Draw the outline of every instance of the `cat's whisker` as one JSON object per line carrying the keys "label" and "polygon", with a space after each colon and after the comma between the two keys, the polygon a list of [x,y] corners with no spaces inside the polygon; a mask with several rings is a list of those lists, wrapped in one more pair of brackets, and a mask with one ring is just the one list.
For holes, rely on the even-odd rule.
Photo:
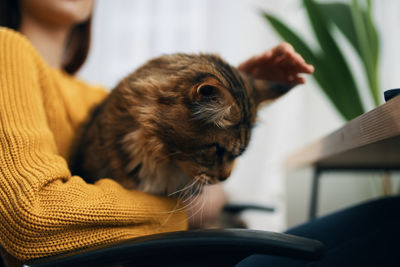
{"label": "cat's whisker", "polygon": [[203,211],[205,206],[206,200],[205,202],[205,198],[203,198],[203,200],[197,204],[196,205],[196,206],[201,203],[201,207],[195,212],[190,216],[188,217],[188,221],[189,220],[198,214],[198,213]]}
{"label": "cat's whisker", "polygon": [[196,187],[198,183],[194,184],[191,188],[189,188],[184,192],[182,196],[183,202],[187,202],[189,200],[195,195],[198,195],[196,194],[195,193],[197,189],[194,187]]}
{"label": "cat's whisker", "polygon": [[[176,208],[179,204],[180,202],[178,201],[176,205],[172,211],[166,212],[161,212],[164,214],[169,214],[167,218],[165,220],[160,227],[164,227],[169,220],[173,214],[179,211],[186,210],[193,204],[195,204],[191,207],[192,209],[194,208],[200,204],[200,202],[197,202],[197,201],[201,195],[199,194],[192,198],[190,202],[186,204],[182,207],[178,209]],[[195,213],[187,218],[187,222],[188,221],[200,211],[196,211]],[[203,209],[204,207],[204,201],[203,199],[202,206],[200,209]],[[201,187],[201,184],[196,184],[196,185]],[[189,198],[188,199],[189,201]]]}
{"label": "cat's whisker", "polygon": [[169,214],[168,216],[162,224],[161,227],[164,227],[170,219],[172,215],[176,212],[180,210],[181,209],[177,209],[178,205],[179,207],[180,202],[178,200],[172,211],[166,213]]}
{"label": "cat's whisker", "polygon": [[[173,213],[187,209],[195,200],[196,202],[196,200],[198,196],[194,197],[196,198],[191,199],[191,201],[189,203],[185,204],[180,208],[171,210],[172,211],[163,212],[166,213]],[[182,202],[177,202],[180,203],[184,203],[184,201]]]}
{"label": "cat's whisker", "polygon": [[189,200],[195,195],[197,198],[200,194],[201,190],[201,181],[197,180],[199,181],[190,188],[188,190],[184,196],[188,196],[188,198],[183,201],[185,202]]}
{"label": "cat's whisker", "polygon": [[[190,197],[201,192],[200,187],[198,187],[198,184],[201,184],[202,182],[199,176],[197,176],[194,178],[194,182],[190,188],[189,188],[184,192],[181,193],[183,194],[182,196],[183,200],[187,195],[190,199]],[[196,187],[197,185],[197,189]]]}
{"label": "cat's whisker", "polygon": [[[203,203],[201,209],[200,220],[200,224],[202,227],[203,223],[203,217],[204,207],[207,200],[208,194],[207,190],[204,191]],[[204,190],[204,186],[203,184],[203,188]]]}
{"label": "cat's whisker", "polygon": [[[184,199],[178,198],[177,204],[173,210],[165,212],[161,212],[164,214],[172,214],[176,212],[181,211],[186,209],[191,205],[198,199],[200,195],[196,195],[194,198],[190,198]],[[175,208],[180,204],[184,204],[181,208]],[[185,204],[187,201],[191,201],[190,202]],[[195,184],[191,185],[194,186]]]}
{"label": "cat's whisker", "polygon": [[186,206],[186,208],[190,206],[195,202],[201,197],[199,193],[198,195],[195,195],[195,197],[190,197],[183,201],[185,202],[182,203],[189,202],[184,205],[185,208]]}
{"label": "cat's whisker", "polygon": [[181,189],[175,191],[175,192],[168,194],[169,197],[178,193],[184,191],[189,188],[193,186],[197,181],[197,179],[195,179],[192,183]]}
{"label": "cat's whisker", "polygon": [[193,198],[189,198],[185,200],[184,200],[181,202],[178,201],[177,205],[176,206],[180,204],[180,203],[184,203],[190,200],[190,202],[185,204],[180,208],[179,209],[175,208],[173,210],[165,212],[161,212],[164,214],[170,214],[187,209],[188,207],[197,201],[200,196],[200,194],[197,195]]}
{"label": "cat's whisker", "polygon": [[169,219],[172,215],[172,214],[183,210],[187,210],[194,201],[195,205],[196,206],[197,206],[196,202],[198,198],[198,196],[195,197],[197,198],[195,198],[189,203],[178,209],[174,208],[175,209],[169,212],[165,212],[170,215],[167,217],[166,221],[170,220]]}
{"label": "cat's whisker", "polygon": [[189,197],[193,194],[191,194],[191,189],[192,191],[193,186],[195,186],[196,182],[193,182],[192,185],[179,193],[178,198],[179,199],[183,202],[182,203],[186,202],[187,198],[191,198]]}
{"label": "cat's whisker", "polygon": [[[196,194],[193,198],[193,193],[189,193],[191,197],[189,197],[181,202],[178,202],[174,209],[175,210],[170,211],[168,217],[165,221],[162,226],[164,226],[170,218],[174,212],[176,212],[190,208],[191,209],[195,209],[198,207],[197,211],[195,211],[192,215],[187,218],[187,220],[189,220],[195,216],[200,212],[201,212],[200,221],[201,219],[200,225],[202,225],[203,215],[204,209],[206,205],[206,199],[208,194],[209,193],[205,192],[205,196],[200,193]],[[192,189],[195,192],[203,192],[204,185],[205,186],[209,184],[209,179],[208,179],[202,175],[200,176],[195,177],[195,181],[191,184],[192,186],[188,188],[184,191],[180,191],[186,193]],[[178,209],[176,208],[179,203],[183,203],[187,202],[189,201],[190,202],[185,204],[185,205]],[[201,201],[197,200],[201,199]]]}
{"label": "cat's whisker", "polygon": [[193,186],[195,186],[194,184],[192,187],[187,189],[186,191],[182,192],[182,194],[180,198],[182,201],[182,203],[184,203],[188,201],[192,200],[194,195],[192,191],[193,191]]}
{"label": "cat's whisker", "polygon": [[203,225],[203,217],[204,209],[206,205],[208,196],[208,193],[206,192],[204,197],[203,198],[203,204],[202,204],[200,217],[201,221],[201,225]]}
{"label": "cat's whisker", "polygon": [[[194,192],[192,192],[191,196],[193,196],[195,192],[196,193],[194,199],[197,200],[201,197],[202,187],[203,189],[203,183],[201,182],[196,184],[196,188],[193,189]],[[191,198],[190,196],[189,198],[184,201],[187,201],[191,199]],[[192,202],[191,200],[190,205]]]}
{"label": "cat's whisker", "polygon": [[[198,200],[201,198],[201,194],[197,194],[195,197],[191,197],[190,199],[190,197],[183,201],[185,202],[189,201],[189,203],[187,203],[182,207],[185,209],[189,208],[193,208],[199,204]],[[200,185],[197,184],[198,188]],[[199,190],[200,190],[200,188],[196,189]]]}
{"label": "cat's whisker", "polygon": [[204,184],[202,185],[206,185],[210,184],[210,179],[206,174],[202,174],[197,177],[199,177],[199,181],[202,183]]}

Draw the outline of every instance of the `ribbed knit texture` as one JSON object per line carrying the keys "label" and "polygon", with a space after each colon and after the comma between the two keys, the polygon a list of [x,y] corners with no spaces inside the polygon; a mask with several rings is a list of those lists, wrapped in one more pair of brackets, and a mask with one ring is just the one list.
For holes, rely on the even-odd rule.
{"label": "ribbed knit texture", "polygon": [[47,256],[89,246],[108,243],[148,234],[187,229],[186,213],[181,209],[171,212],[178,207],[176,201],[122,188],[119,184],[109,179],[102,179],[93,185],[85,183],[82,178],[70,174],[66,161],[69,154],[73,137],[78,127],[88,115],[91,107],[103,99],[107,92],[99,88],[91,87],[61,71],[53,69],[46,64],[28,40],[23,35],[0,26],[0,244],[9,254],[22,261],[33,258]]}

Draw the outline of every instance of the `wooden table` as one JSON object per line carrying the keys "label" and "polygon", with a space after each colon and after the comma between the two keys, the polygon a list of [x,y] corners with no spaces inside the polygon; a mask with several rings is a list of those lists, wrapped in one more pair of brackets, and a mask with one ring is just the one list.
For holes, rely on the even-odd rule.
{"label": "wooden table", "polygon": [[312,184],[312,193],[309,214],[309,218],[314,218],[316,214],[317,204],[319,178],[322,171],[329,170],[374,170],[372,169],[387,170],[400,169],[400,95],[390,100],[386,103],[354,119],[346,124],[341,128],[321,139],[314,142],[291,155],[286,162],[287,168],[292,169],[307,166],[315,166]]}

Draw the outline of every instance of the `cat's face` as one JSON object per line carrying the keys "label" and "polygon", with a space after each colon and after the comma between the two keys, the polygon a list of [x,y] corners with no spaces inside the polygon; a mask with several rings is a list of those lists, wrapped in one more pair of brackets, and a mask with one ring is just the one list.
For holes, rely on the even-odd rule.
{"label": "cat's face", "polygon": [[176,165],[190,179],[202,179],[202,182],[213,183],[227,179],[231,172],[234,159],[243,153],[249,142],[251,127],[254,121],[256,110],[253,101],[249,96],[251,90],[247,81],[240,75],[238,71],[227,64],[218,57],[207,55],[174,55],[159,58],[149,62],[127,81],[131,101],[131,112],[148,141],[144,143],[154,159]]}
{"label": "cat's face", "polygon": [[[131,151],[132,160],[126,171],[131,172],[135,171],[139,178],[139,183],[147,183],[150,179],[153,187],[160,184],[160,188],[152,191],[158,193],[171,192],[191,183],[195,180],[204,184],[210,184],[227,179],[231,173],[234,160],[243,153],[248,145],[252,127],[256,118],[257,106],[262,100],[256,98],[254,85],[235,69],[216,56],[212,55],[196,55],[176,54],[155,59],[149,62],[123,81],[118,89],[122,92],[124,102],[133,118],[135,131],[127,134],[123,140],[127,151]],[[140,157],[142,160],[139,166],[135,158]]]}
{"label": "cat's face", "polygon": [[249,142],[251,129],[255,115],[255,111],[249,98],[248,93],[242,78],[240,77],[235,69],[230,69],[229,66],[223,66],[225,71],[229,71],[231,77],[225,77],[221,74],[222,70],[217,74],[208,73],[208,75],[192,84],[189,92],[189,96],[186,108],[190,114],[185,123],[188,129],[192,129],[187,135],[182,137],[182,143],[175,147],[177,154],[176,163],[188,176],[196,179],[200,179],[208,183],[214,183],[225,180],[230,176],[232,169],[234,160],[244,152]]}

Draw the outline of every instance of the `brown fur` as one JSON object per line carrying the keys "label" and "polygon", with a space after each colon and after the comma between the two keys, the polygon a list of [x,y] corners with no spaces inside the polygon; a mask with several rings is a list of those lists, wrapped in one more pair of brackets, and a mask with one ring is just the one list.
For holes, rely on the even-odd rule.
{"label": "brown fur", "polygon": [[110,177],[118,181],[127,188],[136,189],[155,194],[168,195],[184,190],[191,194],[198,193],[202,185],[225,180],[231,173],[233,160],[242,154],[248,145],[252,127],[255,121],[257,109],[261,103],[274,99],[287,92],[292,86],[267,83],[250,79],[215,55],[201,55],[173,54],[153,59],[124,79],[94,111],[91,118],[83,128],[77,142],[77,150],[71,162],[72,173],[82,175],[87,181],[93,182],[102,177]]}

